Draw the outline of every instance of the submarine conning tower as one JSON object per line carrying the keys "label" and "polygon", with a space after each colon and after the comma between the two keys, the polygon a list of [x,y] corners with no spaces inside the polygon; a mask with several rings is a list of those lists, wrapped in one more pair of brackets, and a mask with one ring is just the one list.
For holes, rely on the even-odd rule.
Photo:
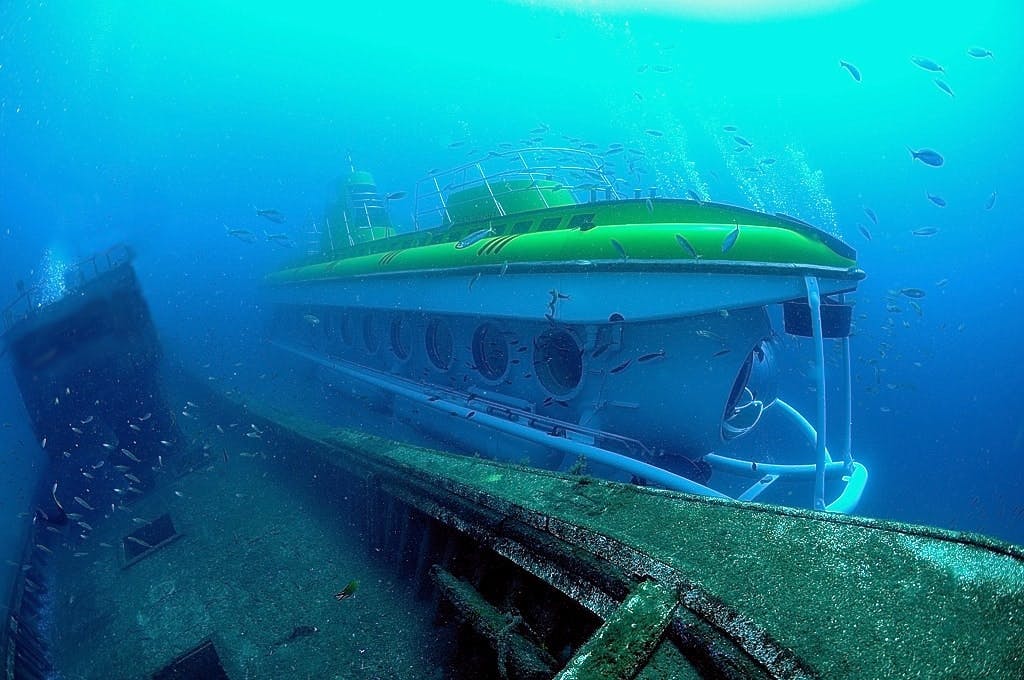
{"label": "submarine conning tower", "polygon": [[339,182],[338,195],[337,199],[328,205],[326,211],[327,228],[324,233],[322,247],[324,253],[331,254],[340,249],[360,243],[385,238],[393,234],[393,229],[389,212],[388,197],[382,197],[372,174],[363,170],[357,170],[349,157],[349,171],[346,177]]}

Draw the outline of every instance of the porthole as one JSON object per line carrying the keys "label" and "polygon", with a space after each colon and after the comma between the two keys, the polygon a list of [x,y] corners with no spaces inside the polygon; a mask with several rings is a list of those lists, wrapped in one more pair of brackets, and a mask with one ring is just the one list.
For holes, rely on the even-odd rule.
{"label": "porthole", "polygon": [[408,359],[411,353],[413,328],[411,321],[407,316],[402,315],[393,318],[390,325],[390,341],[392,352],[400,359],[404,360]]}
{"label": "porthole", "polygon": [[489,380],[498,380],[505,374],[509,361],[508,343],[506,337],[495,324],[485,323],[478,327],[473,335],[472,348],[474,364],[482,376]]}
{"label": "porthole", "polygon": [[372,354],[376,353],[380,346],[380,333],[376,317],[372,313],[368,313],[363,317],[362,331],[364,346],[367,351]]}
{"label": "porthole", "polygon": [[582,379],[583,371],[582,348],[574,335],[569,331],[562,329],[548,329],[535,340],[534,357],[535,374],[544,388],[556,396],[566,396],[578,387]]}
{"label": "porthole", "polygon": [[429,359],[434,366],[441,370],[448,370],[452,364],[454,342],[453,335],[447,323],[442,319],[432,319],[427,326],[425,337],[425,347]]}

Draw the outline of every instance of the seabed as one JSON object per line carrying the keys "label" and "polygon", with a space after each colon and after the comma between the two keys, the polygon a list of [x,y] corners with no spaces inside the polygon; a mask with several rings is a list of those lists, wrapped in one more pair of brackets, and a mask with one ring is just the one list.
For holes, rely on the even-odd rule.
{"label": "seabed", "polygon": [[[564,678],[897,678],[1021,678],[1024,661],[1024,550],[980,536],[772,506],[722,501],[528,468],[409,446],[350,430],[327,428],[253,402],[243,404],[205,387],[187,386],[199,420],[178,423],[196,442],[152,492],[97,526],[86,542],[53,556],[53,659],[63,678],[203,677],[258,678],[432,678],[465,677]],[[166,513],[175,527],[167,541],[141,553],[126,536]],[[333,597],[354,579],[359,583],[355,596],[338,601]],[[227,434],[210,434],[218,423]]]}

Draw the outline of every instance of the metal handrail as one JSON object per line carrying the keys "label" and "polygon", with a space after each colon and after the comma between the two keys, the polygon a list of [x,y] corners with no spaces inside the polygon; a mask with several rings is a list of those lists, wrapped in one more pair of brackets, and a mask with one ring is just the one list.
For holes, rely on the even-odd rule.
{"label": "metal handrail", "polygon": [[499,152],[490,152],[484,159],[468,162],[447,170],[433,172],[416,182],[414,196],[414,229],[429,228],[452,222],[448,208],[452,194],[477,186],[486,186],[499,216],[504,214],[502,205],[491,186],[499,179],[528,179],[532,184],[522,191],[537,191],[546,206],[548,201],[541,186],[535,184],[537,180],[552,180],[560,183],[561,188],[573,192],[584,192],[588,195],[597,190],[603,190],[609,200],[620,199],[619,194],[605,170],[604,159],[585,150],[559,147],[529,147]]}
{"label": "metal handrail", "polygon": [[[132,249],[122,242],[68,266],[63,272],[66,286],[64,296],[79,289],[87,283],[110,271],[131,261],[135,257]],[[39,302],[42,286],[34,285],[23,290],[4,308],[2,315],[4,326],[3,334],[9,332],[15,325],[32,316],[40,309],[58,300]]]}

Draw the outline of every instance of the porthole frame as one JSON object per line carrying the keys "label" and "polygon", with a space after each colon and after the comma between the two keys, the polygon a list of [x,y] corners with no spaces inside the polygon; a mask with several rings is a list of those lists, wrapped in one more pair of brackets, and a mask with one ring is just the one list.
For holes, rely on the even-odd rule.
{"label": "porthole frame", "polygon": [[[512,366],[511,346],[509,342],[508,335],[501,326],[492,321],[484,321],[474,329],[470,344],[470,348],[474,369],[482,380],[493,385],[500,384],[508,374]],[[504,359],[504,365],[498,370],[492,370],[488,353],[489,349],[483,345],[488,341],[492,333],[503,345]]]}
{"label": "porthole frame", "polygon": [[[424,347],[429,365],[436,370],[442,372],[450,371],[455,361],[455,337],[449,321],[441,317],[434,317],[429,319],[424,331]],[[437,351],[437,333],[443,330],[449,338],[447,360],[443,362]]]}
{"label": "porthole frame", "polygon": [[[579,394],[584,384],[586,372],[584,345],[579,334],[570,328],[558,327],[545,329],[534,338],[531,355],[532,361],[532,373],[540,387],[550,396],[559,400],[568,400]],[[568,338],[574,346],[579,363],[578,377],[574,385],[570,386],[559,384],[550,368],[550,363],[541,355],[542,345],[542,337],[560,334]]]}

